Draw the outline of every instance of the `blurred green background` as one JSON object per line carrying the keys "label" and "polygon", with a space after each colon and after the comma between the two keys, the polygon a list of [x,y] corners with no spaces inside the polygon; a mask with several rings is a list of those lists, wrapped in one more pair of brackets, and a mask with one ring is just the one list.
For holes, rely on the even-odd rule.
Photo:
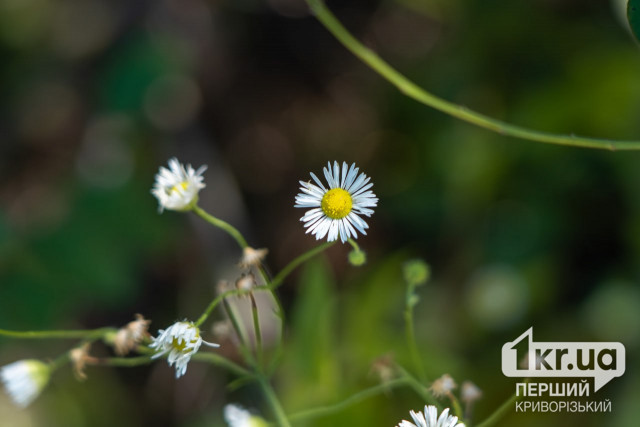
{"label": "blurred green background", "polygon": [[[466,124],[410,101],[350,55],[308,13],[302,0],[0,0],[0,328],[20,330],[89,328],[125,325],[138,312],[153,320],[152,333],[178,319],[198,317],[220,279],[235,280],[240,252],[229,237],[190,214],[159,213],[150,191],[157,168],[173,156],[196,166],[208,164],[200,206],[239,227],[254,247],[269,247],[267,262],[274,273],[299,253],[317,244],[298,222],[302,210],[292,208],[299,181],[319,172],[328,160],[355,161],[373,180],[380,201],[367,236],[359,239],[369,263],[360,269],[347,265],[348,248],[336,246],[289,278],[280,291],[288,316],[286,354],[274,382],[288,412],[334,403],[379,381],[371,365],[382,356],[410,366],[403,331],[404,292],[401,265],[418,256],[430,262],[433,279],[421,292],[415,318],[418,343],[431,379],[449,372],[459,383],[469,378],[484,391],[472,418],[480,422],[515,391],[515,381],[501,375],[500,348],[533,325],[536,341],[621,341],[627,348],[626,372],[590,398],[613,401],[611,414],[509,414],[499,426],[632,426],[638,422],[640,321],[640,154],[563,148],[510,139]],[[640,132],[640,52],[626,29],[623,1],[587,0],[373,0],[328,2],[348,28],[414,81],[436,94],[499,119],[545,131],[606,138],[637,139]],[[250,386],[230,391],[228,373],[192,361],[186,376],[177,381],[164,362],[133,369],[88,369],[89,380],[79,384],[68,369],[57,372],[39,400],[22,412],[0,393],[0,424],[10,426],[223,426],[221,407],[234,401],[270,417],[257,388]],[[339,414],[301,425],[392,426],[425,404],[411,390],[401,389],[365,401]],[[24,358],[54,358],[74,342],[0,339],[0,366]],[[222,345],[225,356],[238,358],[232,344]],[[94,353],[109,356],[109,350],[95,345]]]}

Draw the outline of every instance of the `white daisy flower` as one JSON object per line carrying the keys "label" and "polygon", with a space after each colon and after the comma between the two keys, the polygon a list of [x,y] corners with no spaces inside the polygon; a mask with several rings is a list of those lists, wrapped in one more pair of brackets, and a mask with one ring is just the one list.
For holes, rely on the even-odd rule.
{"label": "white daisy flower", "polygon": [[328,186],[323,184],[314,173],[309,173],[316,184],[300,181],[302,193],[297,194],[294,207],[305,208],[310,208],[301,219],[305,224],[306,233],[313,233],[317,240],[322,239],[327,236],[328,241],[336,241],[339,235],[342,242],[346,242],[350,237],[357,238],[356,230],[365,235],[368,225],[360,216],[370,216],[374,213],[371,208],[377,206],[378,199],[370,189],[373,185],[368,177],[363,173],[358,174],[359,168],[355,167],[355,163],[349,167],[344,161],[341,169],[336,160],[333,165],[329,162],[327,167],[323,169]]}
{"label": "white daisy flower", "polygon": [[159,201],[159,211],[161,212],[165,209],[181,211],[189,210],[198,200],[198,191],[205,187],[203,180],[202,173],[207,169],[206,165],[201,166],[198,170],[194,170],[190,165],[185,166],[179,162],[176,158],[171,158],[168,162],[170,169],[164,167],[160,167],[160,172],[156,174],[154,187],[151,192]]}
{"label": "white daisy flower", "polygon": [[261,418],[252,414],[247,410],[236,404],[227,404],[224,408],[224,417],[227,423],[231,427],[266,427],[267,423]]}
{"label": "white daisy flower", "polygon": [[438,411],[436,407],[432,405],[427,405],[424,409],[424,414],[420,412],[409,411],[415,424],[405,420],[404,420],[396,427],[465,427],[464,423],[458,423],[458,418],[448,414],[449,408],[444,409],[440,416],[438,418]]}
{"label": "white daisy flower", "polygon": [[5,366],[0,369],[0,377],[6,390],[14,402],[21,407],[26,407],[38,396],[49,380],[51,371],[50,367],[46,364],[37,360],[30,359],[15,362]]}
{"label": "white daisy flower", "polygon": [[192,322],[183,321],[177,322],[165,330],[158,330],[158,338],[152,338],[153,342],[149,347],[155,349],[156,353],[152,358],[157,358],[169,353],[167,360],[171,367],[175,362],[176,374],[176,378],[178,378],[186,373],[187,365],[191,358],[198,350],[203,343],[211,347],[219,347],[219,344],[211,343],[202,340],[199,329]]}

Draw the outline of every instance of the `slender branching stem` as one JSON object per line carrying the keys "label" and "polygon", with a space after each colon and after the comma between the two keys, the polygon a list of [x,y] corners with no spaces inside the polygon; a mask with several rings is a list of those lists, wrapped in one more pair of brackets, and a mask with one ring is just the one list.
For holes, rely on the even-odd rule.
{"label": "slender branching stem", "polygon": [[289,419],[296,422],[305,420],[318,418],[337,413],[344,410],[349,407],[359,403],[367,399],[386,392],[394,388],[405,386],[409,383],[406,378],[397,378],[362,390],[350,396],[335,404],[318,407],[309,409],[294,413],[289,415]]}
{"label": "slender branching stem", "polygon": [[267,378],[263,376],[258,376],[257,380],[269,406],[271,407],[272,411],[277,423],[281,427],[290,427],[291,425],[281,404],[275,392],[272,387]]}
{"label": "slender branching stem", "polygon": [[573,135],[564,135],[538,131],[514,125],[495,119],[440,98],[423,89],[403,75],[350,34],[348,30],[342,25],[325,5],[323,0],[306,0],[313,13],[323,26],[350,51],[363,62],[398,89],[403,94],[423,104],[456,118],[503,135],[536,142],[568,146],[612,150],[640,150],[640,141],[636,140],[627,141],[581,137]]}
{"label": "slender branching stem", "polygon": [[107,327],[91,330],[65,330],[31,331],[15,331],[0,329],[0,336],[22,339],[98,339],[104,336],[108,333],[118,331],[114,328]]}
{"label": "slender branching stem", "polygon": [[198,215],[206,221],[214,226],[219,228],[225,231],[235,239],[239,246],[243,249],[249,246],[248,245],[245,239],[239,231],[234,227],[228,223],[213,216],[209,214],[198,206],[194,205],[192,209]]}
{"label": "slender branching stem", "polygon": [[301,264],[317,255],[335,244],[337,242],[326,242],[302,254],[294,259],[281,270],[274,278],[271,282],[269,286],[271,289],[275,289],[281,285],[286,277]]}

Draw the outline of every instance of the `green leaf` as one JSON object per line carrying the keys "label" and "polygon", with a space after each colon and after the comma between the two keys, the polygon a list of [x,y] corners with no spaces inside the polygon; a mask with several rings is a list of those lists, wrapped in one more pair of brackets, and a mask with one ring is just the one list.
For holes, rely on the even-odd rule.
{"label": "green leaf", "polygon": [[627,15],[631,30],[638,41],[640,41],[640,0],[629,0],[627,6]]}

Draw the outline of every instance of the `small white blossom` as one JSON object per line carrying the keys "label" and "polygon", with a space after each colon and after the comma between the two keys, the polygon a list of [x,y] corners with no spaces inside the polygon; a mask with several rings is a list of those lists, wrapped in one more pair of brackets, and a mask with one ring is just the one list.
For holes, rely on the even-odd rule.
{"label": "small white blossom", "polygon": [[475,384],[470,381],[466,381],[462,383],[461,394],[461,400],[467,404],[471,404],[482,397],[482,392]]}
{"label": "small white blossom", "polygon": [[419,412],[409,411],[414,423],[404,420],[396,427],[465,427],[464,423],[458,423],[458,418],[455,416],[449,415],[449,408],[444,409],[440,416],[438,418],[438,411],[436,407],[432,405],[426,405],[423,412]]}
{"label": "small white blossom", "polygon": [[164,167],[160,167],[160,172],[156,174],[154,187],[151,192],[158,200],[159,204],[159,211],[161,212],[165,209],[181,211],[189,210],[197,201],[198,197],[198,193],[204,186],[202,174],[206,169],[206,165],[194,170],[191,165],[184,166],[175,158],[171,158],[168,162],[170,169]]}
{"label": "small white blossom", "polygon": [[374,212],[371,208],[377,206],[378,199],[370,189],[373,185],[368,177],[363,173],[358,174],[359,170],[354,163],[350,167],[343,161],[342,170],[336,160],[333,165],[329,162],[327,167],[323,169],[328,186],[326,188],[314,173],[310,173],[315,183],[300,181],[302,192],[297,195],[294,206],[300,208],[310,208],[301,219],[307,229],[306,233],[313,233],[318,241],[326,236],[328,241],[335,241],[339,236],[343,243],[352,237],[357,238],[357,231],[365,235],[368,225],[360,216],[371,216]]}
{"label": "small white blossom", "polygon": [[450,393],[457,387],[457,385],[452,377],[448,374],[444,374],[439,378],[434,381],[431,386],[430,389],[434,396],[441,397]]}
{"label": "small white blossom", "polygon": [[158,358],[168,353],[167,361],[171,367],[175,362],[176,378],[178,378],[186,373],[187,365],[191,358],[199,349],[203,343],[211,347],[219,347],[219,345],[214,343],[209,343],[202,340],[199,329],[191,322],[183,321],[177,322],[165,330],[158,330],[158,338],[153,338],[153,343],[148,347],[155,349],[157,353],[151,358]]}
{"label": "small white blossom", "polygon": [[238,405],[232,404],[227,404],[224,408],[224,418],[230,427],[266,427],[267,423],[261,418],[252,414],[248,411]]}
{"label": "small white blossom", "polygon": [[48,382],[50,377],[50,367],[46,364],[37,360],[30,359],[18,361],[2,367],[0,370],[0,377],[6,390],[14,402],[21,407],[26,407],[37,397]]}
{"label": "small white blossom", "polygon": [[135,314],[136,320],[130,322],[124,327],[119,329],[114,338],[113,341],[114,348],[117,355],[122,356],[127,354],[133,350],[144,338],[148,336],[148,328],[152,320],[143,319],[145,318],[140,314]]}
{"label": "small white blossom", "polygon": [[255,249],[250,247],[246,247],[243,251],[243,256],[238,265],[243,268],[248,268],[252,266],[259,266],[264,258],[268,253],[268,249],[264,248],[260,249]]}

